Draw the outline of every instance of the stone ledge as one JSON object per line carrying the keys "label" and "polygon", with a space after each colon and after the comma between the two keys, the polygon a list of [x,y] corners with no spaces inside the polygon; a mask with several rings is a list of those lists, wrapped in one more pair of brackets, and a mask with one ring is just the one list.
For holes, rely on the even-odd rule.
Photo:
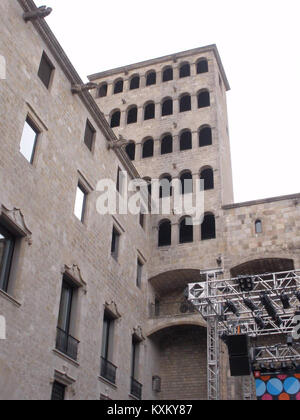
{"label": "stone ledge", "polygon": [[98,376],[99,381],[103,382],[103,383],[107,384],[113,388],[116,389],[118,389],[118,386],[115,384],[114,384],[108,380],[101,376]]}
{"label": "stone ledge", "polygon": [[76,368],[80,367],[80,364],[76,361],[63,353],[56,349],[52,349],[53,353],[61,358],[62,358],[67,361],[71,363],[72,364],[74,365],[72,366],[78,367]]}
{"label": "stone ledge", "polygon": [[15,299],[13,297],[2,290],[0,290],[0,296],[2,297],[13,304],[17,307],[18,307],[18,308],[22,306],[22,304]]}

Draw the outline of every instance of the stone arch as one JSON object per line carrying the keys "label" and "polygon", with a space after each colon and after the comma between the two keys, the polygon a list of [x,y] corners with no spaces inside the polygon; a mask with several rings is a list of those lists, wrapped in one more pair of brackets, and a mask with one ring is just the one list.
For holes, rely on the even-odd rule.
{"label": "stone arch", "polygon": [[294,263],[294,259],[286,256],[282,258],[278,257],[264,257],[249,259],[245,260],[237,265],[235,265],[230,269],[230,273],[232,277],[236,277],[240,275],[249,275],[262,274],[276,272],[291,271],[295,269]]}

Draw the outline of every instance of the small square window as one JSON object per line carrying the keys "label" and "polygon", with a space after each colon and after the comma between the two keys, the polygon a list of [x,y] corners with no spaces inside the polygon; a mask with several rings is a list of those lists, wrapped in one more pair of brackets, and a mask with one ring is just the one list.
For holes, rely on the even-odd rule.
{"label": "small square window", "polygon": [[49,88],[53,70],[54,72],[54,67],[53,65],[45,53],[43,53],[38,72],[38,75],[41,80],[47,89]]}
{"label": "small square window", "polygon": [[119,248],[120,236],[121,236],[118,230],[114,227],[113,228],[112,238],[111,249],[111,254],[116,260],[118,257],[119,252]]}
{"label": "small square window", "polygon": [[75,216],[82,222],[84,221],[85,210],[86,206],[87,194],[86,190],[84,189],[80,183],[79,183],[77,187],[75,203],[74,212]]}
{"label": "small square window", "polygon": [[15,246],[16,238],[8,231],[0,224],[0,289],[7,293],[8,287],[9,279],[12,263]]}
{"label": "small square window", "polygon": [[24,127],[21,139],[20,146],[20,151],[23,155],[31,164],[33,163],[36,147],[38,137],[40,133],[39,131],[30,119],[27,117]]}
{"label": "small square window", "polygon": [[87,119],[86,127],[85,131],[84,142],[90,151],[93,151],[93,148],[96,131],[90,122]]}
{"label": "small square window", "polygon": [[60,401],[65,400],[65,396],[66,386],[56,381],[53,384],[51,399],[52,400],[56,401]]}

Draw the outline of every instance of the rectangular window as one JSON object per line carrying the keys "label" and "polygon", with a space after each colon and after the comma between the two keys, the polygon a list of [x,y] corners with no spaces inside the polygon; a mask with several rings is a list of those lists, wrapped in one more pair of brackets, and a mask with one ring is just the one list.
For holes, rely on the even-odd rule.
{"label": "rectangular window", "polygon": [[139,221],[140,225],[144,230],[145,222],[145,214],[141,212],[139,217]]}
{"label": "rectangular window", "polygon": [[137,277],[136,284],[140,289],[142,282],[143,265],[140,260],[138,258],[137,263]]}
{"label": "rectangular window", "polygon": [[101,358],[101,376],[105,378],[114,384],[116,381],[116,372],[117,368],[111,362],[113,354],[113,348],[114,326],[114,319],[110,317],[107,313],[105,313],[103,323],[102,343]]}
{"label": "rectangular window", "polygon": [[78,183],[76,194],[75,204],[74,211],[75,216],[82,222],[84,221],[85,212],[87,196],[87,192],[86,191],[80,183]]}
{"label": "rectangular window", "polygon": [[142,385],[136,380],[139,376],[139,369],[140,347],[140,342],[133,335],[132,340],[132,347],[131,358],[132,356],[131,365],[131,394],[137,398],[140,399],[142,398]]}
{"label": "rectangular window", "polygon": [[111,255],[116,259],[118,259],[119,252],[119,248],[120,236],[121,236],[118,230],[114,227],[113,228],[112,236],[111,251]]}
{"label": "rectangular window", "polygon": [[54,67],[53,65],[45,53],[44,52],[41,59],[40,66],[38,71],[38,75],[41,80],[47,89],[49,88],[52,76],[52,72],[54,71]]}
{"label": "rectangular window", "polygon": [[8,287],[9,279],[12,262],[15,245],[16,238],[1,225],[0,224],[0,289],[7,293]]}
{"label": "rectangular window", "polygon": [[23,155],[31,164],[33,163],[36,146],[38,137],[40,133],[39,131],[30,119],[27,117],[24,127],[20,144],[20,151]]}
{"label": "rectangular window", "polygon": [[121,170],[121,168],[118,168],[117,180],[116,187],[117,191],[122,195],[124,191],[124,183],[126,175],[126,172]]}
{"label": "rectangular window", "polygon": [[93,151],[93,148],[96,131],[90,122],[87,119],[86,127],[85,131],[84,142],[90,151]]}
{"label": "rectangular window", "polygon": [[52,400],[57,401],[61,401],[65,399],[65,396],[66,386],[56,381],[53,384],[51,399]]}
{"label": "rectangular window", "polygon": [[73,304],[76,291],[75,286],[72,286],[68,279],[64,278],[63,280],[61,296],[59,313],[57,329],[57,333],[56,348],[70,357],[75,360],[77,360],[78,346],[79,342],[70,334],[71,330],[71,326],[72,320],[74,323],[74,304]]}

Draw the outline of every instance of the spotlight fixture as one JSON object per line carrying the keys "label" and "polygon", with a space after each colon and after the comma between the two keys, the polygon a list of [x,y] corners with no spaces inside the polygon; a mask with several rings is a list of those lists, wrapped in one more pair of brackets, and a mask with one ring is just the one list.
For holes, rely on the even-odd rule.
{"label": "spotlight fixture", "polygon": [[262,293],[260,298],[261,300],[261,302],[265,308],[268,314],[275,322],[279,321],[279,317],[277,313],[276,309],[273,304],[270,297],[265,293]]}
{"label": "spotlight fixture", "polygon": [[246,306],[253,312],[258,311],[256,310],[260,310],[259,309],[252,300],[248,298],[244,298],[243,301]]}
{"label": "spotlight fixture", "polygon": [[290,304],[290,300],[288,295],[284,293],[283,293],[280,295],[280,299],[282,303],[284,309],[289,309],[291,307]]}
{"label": "spotlight fixture", "polygon": [[276,371],[276,365],[274,363],[270,363],[269,367],[270,365],[270,370],[272,371]]}
{"label": "spotlight fixture", "polygon": [[296,297],[299,301],[300,303],[300,291],[297,291],[295,294]]}
{"label": "spotlight fixture", "polygon": [[232,301],[228,300],[226,302],[225,309],[226,311],[226,309],[230,311],[238,317],[240,316],[239,310],[237,306]]}
{"label": "spotlight fixture", "polygon": [[290,334],[287,338],[287,344],[289,347],[293,346],[293,338]]}
{"label": "spotlight fixture", "polygon": [[239,276],[238,279],[240,290],[243,292],[248,292],[253,290],[254,286],[253,278],[248,276]]}
{"label": "spotlight fixture", "polygon": [[265,329],[266,327],[266,325],[264,321],[261,317],[257,316],[255,316],[254,319],[257,325],[260,329]]}

